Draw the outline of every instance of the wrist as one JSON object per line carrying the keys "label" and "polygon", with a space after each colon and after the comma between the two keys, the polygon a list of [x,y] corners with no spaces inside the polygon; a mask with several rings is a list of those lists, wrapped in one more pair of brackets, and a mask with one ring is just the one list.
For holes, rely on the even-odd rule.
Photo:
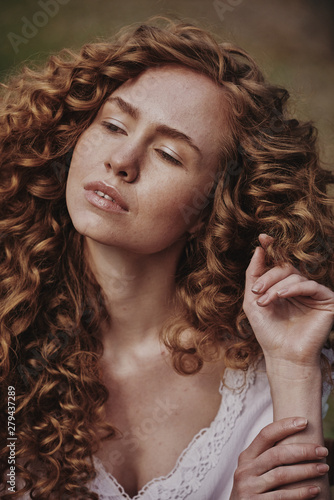
{"label": "wrist", "polygon": [[293,381],[294,383],[301,382],[313,381],[313,383],[317,380],[321,381],[322,377],[321,370],[320,356],[318,361],[307,364],[285,359],[274,358],[270,356],[265,355],[265,359],[267,375],[269,380],[279,380],[282,382],[286,381],[291,383]]}
{"label": "wrist", "polygon": [[[285,417],[300,416],[307,418],[309,422],[307,428],[303,433],[303,438],[307,441],[321,443],[323,438],[322,431],[321,399],[322,395],[322,378],[320,366],[314,368],[295,366],[289,363],[277,363],[269,365],[267,372],[273,406],[274,420],[278,420]],[[296,437],[297,442],[300,437]],[[294,437],[290,439],[294,442]]]}
{"label": "wrist", "polygon": [[[321,373],[318,373],[313,376],[303,376],[300,374],[294,378],[293,376],[278,376],[274,374],[268,376],[268,378],[273,405],[285,409],[290,408],[293,412],[288,416],[299,415],[298,410],[295,414],[296,409],[311,409],[316,413],[317,408],[321,414],[322,384],[322,380]],[[301,413],[302,416],[306,417],[308,415]]]}

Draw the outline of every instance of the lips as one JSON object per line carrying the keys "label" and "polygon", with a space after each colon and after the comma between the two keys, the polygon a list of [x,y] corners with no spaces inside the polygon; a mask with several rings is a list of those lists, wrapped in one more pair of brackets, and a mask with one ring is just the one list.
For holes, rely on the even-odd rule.
{"label": "lips", "polygon": [[85,185],[84,188],[86,191],[90,191],[97,194],[98,197],[102,193],[106,195],[112,199],[112,200],[105,198],[101,197],[101,200],[103,200],[107,203],[111,204],[118,205],[122,210],[127,211],[129,210],[128,206],[118,191],[115,187],[109,185],[102,181],[97,181],[95,182],[90,182]]}

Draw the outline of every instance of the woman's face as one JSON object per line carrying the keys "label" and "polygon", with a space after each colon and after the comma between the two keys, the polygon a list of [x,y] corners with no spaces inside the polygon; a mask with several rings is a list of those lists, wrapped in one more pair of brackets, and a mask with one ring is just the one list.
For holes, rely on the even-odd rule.
{"label": "woman's face", "polygon": [[130,251],[147,254],[161,251],[175,244],[184,244],[186,233],[195,229],[199,222],[200,213],[206,203],[206,198],[215,180],[218,165],[221,138],[227,131],[227,122],[222,89],[206,76],[182,66],[166,65],[161,67],[147,70],[134,79],[127,81],[114,92],[101,108],[95,120],[80,137],[75,147],[68,177],[66,196],[69,213],[73,223],[78,232],[103,244],[120,247]]}

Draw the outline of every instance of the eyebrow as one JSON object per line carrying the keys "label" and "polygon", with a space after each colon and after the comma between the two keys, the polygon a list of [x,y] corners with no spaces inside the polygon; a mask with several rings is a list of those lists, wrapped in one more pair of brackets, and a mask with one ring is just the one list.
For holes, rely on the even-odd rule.
{"label": "eyebrow", "polygon": [[[202,154],[200,150],[189,136],[182,132],[174,128],[162,124],[157,126],[156,131],[161,134],[169,137],[174,139],[181,140],[186,143],[200,155]],[[138,119],[140,114],[139,110],[126,101],[119,97],[109,97],[107,101],[117,104],[120,109],[135,119]]]}
{"label": "eyebrow", "polygon": [[137,119],[139,116],[139,110],[131,105],[131,104],[125,101],[119,97],[109,97],[108,100],[109,102],[116,103],[120,109],[131,116],[132,118]]}

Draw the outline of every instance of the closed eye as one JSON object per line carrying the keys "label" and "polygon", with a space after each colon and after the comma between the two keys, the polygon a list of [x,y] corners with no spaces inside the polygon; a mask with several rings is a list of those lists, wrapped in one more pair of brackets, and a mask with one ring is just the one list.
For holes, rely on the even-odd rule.
{"label": "closed eye", "polygon": [[174,157],[170,155],[165,151],[164,150],[156,149],[156,151],[162,158],[170,163],[175,165],[182,166],[182,163]]}
{"label": "closed eye", "polygon": [[101,125],[110,131],[114,133],[118,133],[126,135],[126,131],[120,127],[115,124],[111,122],[109,122],[103,121]]}

